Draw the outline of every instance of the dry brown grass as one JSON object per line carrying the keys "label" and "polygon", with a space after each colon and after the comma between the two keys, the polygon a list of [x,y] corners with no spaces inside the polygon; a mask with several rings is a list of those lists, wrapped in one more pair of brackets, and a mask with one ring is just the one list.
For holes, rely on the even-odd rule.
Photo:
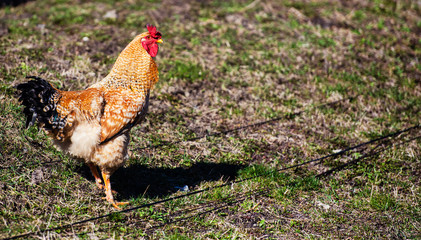
{"label": "dry brown grass", "polygon": [[[35,128],[24,130],[21,109],[14,95],[13,85],[25,81],[24,76],[39,75],[65,90],[82,89],[99,80],[107,74],[118,54],[136,33],[142,32],[146,23],[156,24],[163,35],[164,42],[157,57],[161,78],[152,95],[150,111],[145,122],[133,129],[130,160],[112,179],[119,198],[129,201],[131,207],[182,194],[177,187],[188,186],[191,191],[215,186],[255,174],[266,175],[225,187],[126,213],[119,213],[103,219],[56,231],[34,234],[33,238],[88,238],[239,239],[397,238],[403,239],[420,237],[420,139],[387,149],[346,168],[322,178],[313,177],[348,162],[368,152],[375,144],[352,151],[343,156],[279,173],[269,174],[274,170],[316,158],[420,123],[421,93],[421,65],[420,60],[421,6],[415,1],[327,1],[180,1],[176,0],[150,1],[47,1],[30,1],[14,7],[0,8],[0,159],[0,237],[5,238],[106,214],[115,211],[101,199],[102,192],[97,190],[88,168],[54,149],[47,137]],[[162,143],[182,140],[248,125],[279,117],[285,117],[277,121],[225,134],[151,148],[144,147]],[[386,147],[419,135],[419,128],[383,142]],[[116,9],[117,19],[105,19],[104,14]],[[324,106],[320,104],[334,101],[338,103]]]}

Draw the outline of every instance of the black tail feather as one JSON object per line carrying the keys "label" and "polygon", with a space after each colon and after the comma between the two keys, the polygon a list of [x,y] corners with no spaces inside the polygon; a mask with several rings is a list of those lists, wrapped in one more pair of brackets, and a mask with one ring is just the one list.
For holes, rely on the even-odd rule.
{"label": "black tail feather", "polygon": [[30,76],[26,78],[34,79],[24,83],[20,84],[16,86],[19,92],[19,99],[25,107],[23,111],[26,117],[26,127],[32,126],[37,119],[41,123],[46,130],[52,130],[55,126],[51,123],[51,119],[57,118],[56,105],[55,100],[55,95],[57,94],[57,90],[53,87],[45,80],[39,77],[34,76]]}

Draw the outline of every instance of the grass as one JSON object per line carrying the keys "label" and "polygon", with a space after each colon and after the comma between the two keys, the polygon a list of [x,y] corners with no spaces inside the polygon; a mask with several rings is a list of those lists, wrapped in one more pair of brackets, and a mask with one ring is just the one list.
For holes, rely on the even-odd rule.
{"label": "grass", "polygon": [[[111,213],[108,217],[64,229],[35,234],[32,238],[184,239],[342,239],[393,238],[416,239],[420,237],[420,170],[421,142],[419,138],[396,146],[391,145],[419,136],[419,128],[384,141],[378,146],[374,143],[322,161],[283,171],[275,170],[321,157],[357,144],[418,124],[421,105],[421,64],[417,61],[420,52],[421,8],[413,1],[355,1],[351,4],[338,1],[131,1],[64,1],[44,0],[0,8],[0,207],[0,239],[46,228],[51,228]],[[111,178],[118,201],[130,201],[128,208],[186,194],[185,187],[190,191],[210,188],[210,190],[124,213],[118,213],[101,199],[104,195],[95,185],[89,169],[81,163],[55,149],[48,137],[35,126],[25,130],[22,109],[16,98],[13,86],[26,80],[25,76],[38,75],[49,80],[53,85],[65,90],[81,90],[106,76],[119,53],[136,34],[144,31],[146,23],[155,24],[162,33],[164,41],[156,59],[160,72],[160,79],[151,96],[150,110],[145,121],[133,129],[130,158],[124,167],[118,170]],[[202,138],[192,141],[178,141],[244,126],[280,117],[280,120],[234,132]],[[117,19],[104,18],[107,12],[116,10]],[[341,169],[325,175],[319,175],[333,168]],[[233,180],[239,182],[218,187]],[[336,104],[318,105],[337,100]],[[361,157],[355,164],[345,164]],[[370,156],[370,149],[379,153]],[[161,143],[161,147],[147,147]]]}

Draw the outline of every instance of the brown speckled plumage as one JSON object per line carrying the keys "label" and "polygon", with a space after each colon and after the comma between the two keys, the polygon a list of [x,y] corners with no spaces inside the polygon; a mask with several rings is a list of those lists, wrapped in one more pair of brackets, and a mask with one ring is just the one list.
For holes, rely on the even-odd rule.
{"label": "brown speckled plumage", "polygon": [[[160,43],[160,32],[146,32],[135,37],[121,53],[109,74],[101,81],[82,91],[63,91],[56,89],[41,79],[36,77],[32,81],[19,85],[17,89],[21,90],[20,99],[26,107],[24,112],[27,116],[27,125],[32,124],[36,119],[41,127],[53,138],[56,145],[63,150],[85,161],[91,169],[98,186],[106,191],[106,197],[117,209],[119,204],[113,200],[109,178],[113,172],[123,165],[127,158],[128,144],[130,139],[129,132],[132,127],[140,122],[146,113],[148,105],[150,91],[159,79],[157,66],[150,54],[149,48],[156,50],[152,54],[156,54],[158,49],[156,42]],[[102,181],[96,168],[98,167],[101,171],[105,186],[102,185]]]}

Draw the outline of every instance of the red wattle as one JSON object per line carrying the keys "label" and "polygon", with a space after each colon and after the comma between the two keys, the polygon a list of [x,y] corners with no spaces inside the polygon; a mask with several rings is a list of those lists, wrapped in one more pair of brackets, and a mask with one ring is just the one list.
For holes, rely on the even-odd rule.
{"label": "red wattle", "polygon": [[158,44],[154,42],[151,42],[146,41],[142,42],[142,45],[144,49],[148,52],[151,57],[155,57],[157,55],[158,51]]}
{"label": "red wattle", "polygon": [[155,57],[157,55],[158,51],[158,44],[154,43],[150,45],[149,46],[149,52],[147,49],[148,53],[152,56],[150,57]]}

